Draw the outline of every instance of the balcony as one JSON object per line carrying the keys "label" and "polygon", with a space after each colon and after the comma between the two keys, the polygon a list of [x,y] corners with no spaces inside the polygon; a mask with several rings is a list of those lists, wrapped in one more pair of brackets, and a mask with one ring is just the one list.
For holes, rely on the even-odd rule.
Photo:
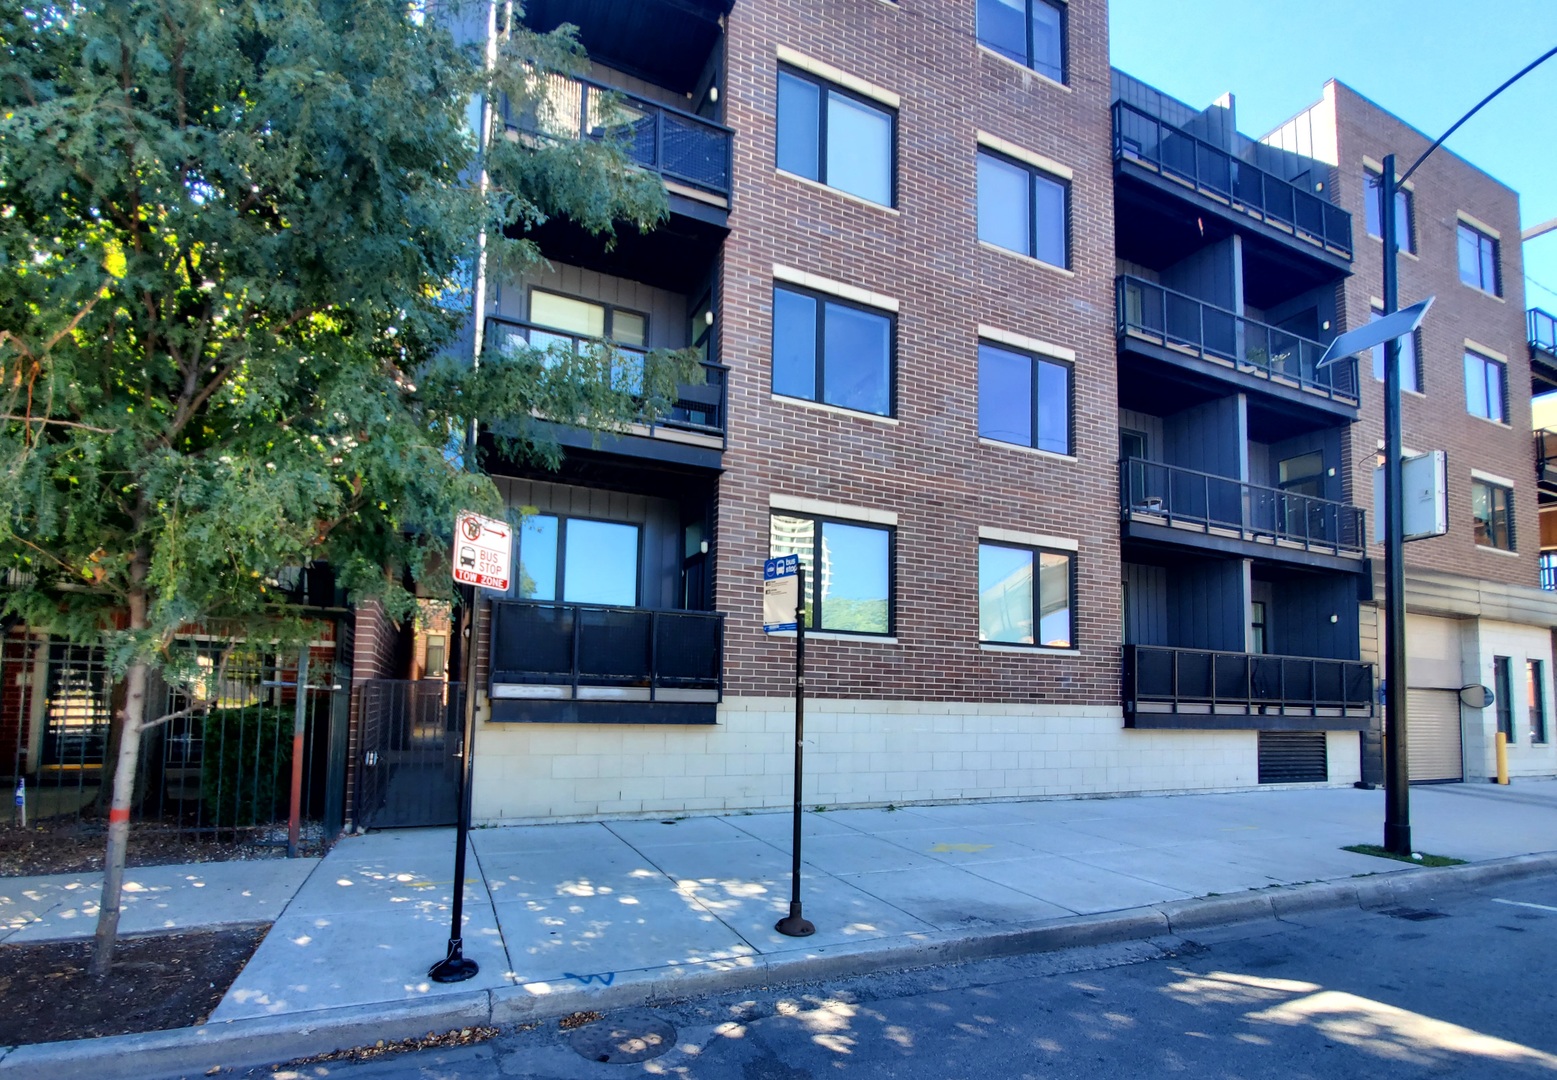
{"label": "balcony", "polygon": [[[668,411],[662,415],[646,415],[641,423],[629,426],[622,434],[687,448],[680,452],[663,445],[664,452],[636,452],[619,437],[601,439],[602,448],[686,463],[718,466],[717,455],[709,461],[707,451],[723,452],[726,442],[727,395],[726,366],[706,360],[702,364],[705,380],[702,385],[680,385]],[[520,342],[539,349],[559,345],[577,352],[601,342],[512,319],[488,317],[484,337],[489,346],[501,349]],[[615,346],[623,359],[624,375],[628,366],[642,363],[645,350]]]}
{"label": "balcony", "polygon": [[1543,504],[1548,501],[1548,496],[1557,496],[1557,431],[1546,429],[1539,429],[1534,434],[1537,478]]}
{"label": "balcony", "polygon": [[1528,335],[1532,374],[1532,393],[1537,395],[1557,390],[1557,317],[1541,309],[1530,309],[1527,313]]}
{"label": "balcony", "polygon": [[550,113],[543,121],[535,117],[505,115],[506,124],[513,132],[540,132],[564,138],[599,139],[614,128],[624,131],[623,146],[631,161],[663,177],[669,191],[726,210],[730,206],[733,132],[727,127],[698,116],[599,84],[562,75],[545,76],[544,96]]}
{"label": "balcony", "polygon": [[1120,346],[1175,365],[1203,380],[1213,380],[1238,391],[1271,396],[1299,406],[1318,407],[1342,420],[1355,420],[1359,403],[1357,361],[1351,356],[1319,369],[1326,345],[1133,276],[1120,276],[1116,282],[1116,331]]}
{"label": "balcony", "polygon": [[1166,123],[1140,109],[1121,101],[1113,104],[1114,154],[1116,161],[1128,162],[1190,189],[1222,207],[1244,215],[1349,262],[1353,254],[1351,217],[1347,211],[1308,191],[1268,173],[1191,134]]}
{"label": "balcony", "polygon": [[1123,646],[1124,704],[1127,727],[1152,728],[1306,730],[1362,730],[1373,716],[1375,695],[1372,664],[1349,660],[1280,656],[1136,645]]}
{"label": "balcony", "polygon": [[713,724],[722,692],[723,613],[629,608],[533,601],[493,601],[490,646],[490,692],[494,721]]}
{"label": "balcony", "polygon": [[1361,573],[1367,541],[1364,510],[1347,504],[1248,483],[1186,468],[1133,458],[1121,462],[1121,512],[1127,538],[1218,551],[1241,557],[1264,558]]}

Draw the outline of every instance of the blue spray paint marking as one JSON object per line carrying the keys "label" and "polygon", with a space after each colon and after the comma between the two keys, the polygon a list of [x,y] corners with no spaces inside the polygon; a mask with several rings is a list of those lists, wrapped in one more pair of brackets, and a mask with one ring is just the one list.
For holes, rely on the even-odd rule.
{"label": "blue spray paint marking", "polygon": [[577,980],[584,985],[588,985],[598,980],[603,986],[610,986],[614,981],[614,973],[577,975],[565,972],[564,977]]}

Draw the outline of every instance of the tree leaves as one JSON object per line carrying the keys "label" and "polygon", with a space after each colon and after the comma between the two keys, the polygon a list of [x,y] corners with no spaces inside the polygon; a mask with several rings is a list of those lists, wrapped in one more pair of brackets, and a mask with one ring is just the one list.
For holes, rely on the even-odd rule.
{"label": "tree leaves", "polygon": [[[76,640],[110,642],[120,665],[165,662],[172,637],[194,622],[241,629],[274,622],[279,574],[324,559],[358,598],[379,597],[394,616],[411,610],[403,575],[422,576],[445,548],[456,508],[501,513],[495,486],[456,449],[471,419],[492,422],[506,455],[554,465],[559,452],[546,417],[598,431],[615,430],[662,407],[693,368],[687,356],[651,354],[640,376],[622,378],[622,358],[605,345],[576,353],[493,355],[477,369],[453,350],[469,317],[471,256],[484,230],[494,274],[533,265],[543,255],[526,233],[548,217],[568,216],[593,233],[654,226],[667,212],[659,179],[632,166],[613,126],[598,138],[514,137],[503,124],[486,159],[488,190],[476,184],[477,140],[467,121],[472,94],[505,93],[509,117],[545,109],[547,78],[576,74],[583,54],[568,31],[539,36],[515,27],[489,80],[478,49],[455,39],[460,5],[440,5],[446,21],[420,21],[402,0],[127,0],[114,4],[33,6],[0,0],[0,505],[0,565],[22,572],[0,596],[4,612]],[[136,589],[146,591],[149,626],[137,632],[104,630]]]}

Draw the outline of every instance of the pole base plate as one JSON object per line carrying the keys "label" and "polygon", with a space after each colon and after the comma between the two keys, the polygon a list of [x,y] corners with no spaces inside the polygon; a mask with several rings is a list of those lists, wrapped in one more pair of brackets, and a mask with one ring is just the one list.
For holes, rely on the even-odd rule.
{"label": "pole base plate", "polygon": [[815,934],[815,926],[809,921],[802,917],[800,902],[791,902],[789,914],[775,923],[775,929],[778,933],[792,937],[807,937]]}
{"label": "pole base plate", "polygon": [[433,981],[441,983],[455,983],[470,979],[479,972],[478,962],[462,956],[462,939],[451,939],[447,956],[429,969],[428,974]]}

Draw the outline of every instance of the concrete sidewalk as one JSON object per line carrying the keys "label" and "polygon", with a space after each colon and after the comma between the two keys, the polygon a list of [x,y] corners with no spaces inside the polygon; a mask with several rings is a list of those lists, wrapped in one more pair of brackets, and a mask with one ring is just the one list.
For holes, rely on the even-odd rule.
{"label": "concrete sidewalk", "polygon": [[[771,927],[788,910],[791,818],[785,813],[473,830],[465,891],[464,953],[480,963],[480,975],[464,984],[434,984],[425,973],[445,952],[452,896],[453,830],[411,830],[345,838],[323,859],[137,869],[126,889],[124,932],[272,921],[275,926],[203,1028],[15,1050],[0,1059],[0,1068],[40,1076],[106,1065],[112,1073],[112,1056],[142,1051],[174,1072],[188,1063],[274,1060],[374,1036],[396,1037],[445,1026],[642,1002],[657,997],[1014,951],[1147,936],[1274,913],[1282,902],[1310,906],[1352,904],[1473,877],[1476,869],[1436,872],[1339,850],[1346,844],[1377,842],[1382,830],[1383,792],[1346,789],[1279,789],[1236,793],[809,812],[804,815],[804,910],[818,932],[806,940],[782,937]],[[1557,781],[1524,781],[1515,786],[1455,785],[1412,789],[1412,824],[1418,848],[1483,864],[1557,849]],[[95,874],[0,881],[0,942],[31,942],[91,935],[99,880]],[[1501,875],[1557,868],[1556,857],[1481,868]]]}

